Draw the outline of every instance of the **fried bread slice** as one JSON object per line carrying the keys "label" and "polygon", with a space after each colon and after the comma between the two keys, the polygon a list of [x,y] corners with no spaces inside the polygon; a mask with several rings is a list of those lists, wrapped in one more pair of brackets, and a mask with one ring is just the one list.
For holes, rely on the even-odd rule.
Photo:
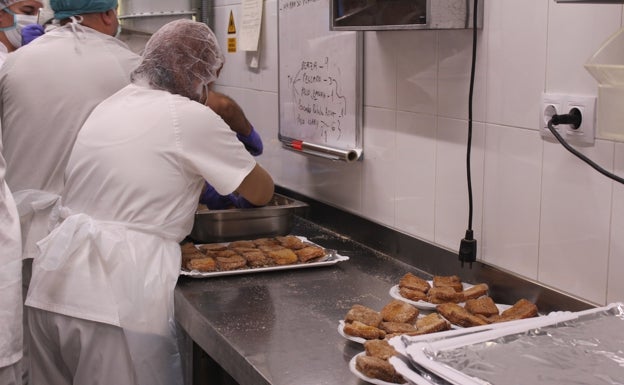
{"label": "fried bread slice", "polygon": [[417,301],[427,301],[427,294],[421,291],[404,287],[400,287],[399,290],[399,294],[403,297],[410,300]]}
{"label": "fried bread slice", "polygon": [[382,330],[376,327],[368,325],[358,321],[352,321],[354,322],[344,324],[343,331],[346,334],[351,336],[363,338],[367,340],[378,339],[382,339],[385,337],[386,333]]}
{"label": "fried bread slice", "polygon": [[301,249],[307,246],[301,239],[296,236],[292,235],[289,235],[285,236],[278,236],[274,238],[284,247],[292,250],[296,250]]}
{"label": "fried bread slice", "polygon": [[407,273],[399,280],[399,288],[404,288],[412,290],[416,290],[425,293],[430,289],[431,285],[425,280],[411,273]]}
{"label": "fried bread slice", "polygon": [[471,313],[460,305],[453,303],[444,303],[437,306],[436,309],[443,317],[453,324],[464,327],[467,327],[483,325],[487,325],[489,323],[487,321]]}
{"label": "fried bread slice", "polygon": [[300,249],[294,250],[294,251],[298,258],[299,262],[305,263],[317,259],[321,258],[325,256],[325,250],[320,247],[314,246],[307,246]]}
{"label": "fried bread slice", "polygon": [[364,306],[360,304],[354,304],[347,313],[345,317],[345,323],[350,323],[356,321],[358,321],[371,326],[378,327],[382,321],[382,317],[380,313],[371,308]]}
{"label": "fried bread slice", "polygon": [[240,240],[236,241],[233,241],[229,243],[228,248],[232,249],[241,247],[250,248],[255,248],[256,244],[251,240]]}
{"label": "fried bread slice", "polygon": [[412,323],[396,322],[392,322],[384,321],[380,323],[379,328],[385,331],[387,335],[403,334],[416,332],[417,328]]}
{"label": "fried bread slice", "polygon": [[384,360],[388,360],[391,356],[397,355],[397,352],[393,346],[389,344],[386,339],[377,339],[375,340],[369,340],[364,342],[364,346],[366,353],[366,355],[380,358]]}
{"label": "fried bread slice", "polygon": [[216,259],[217,266],[220,271],[227,271],[234,270],[246,267],[247,263],[245,259],[240,255],[234,254],[229,256],[217,256]]}
{"label": "fried bread slice", "polygon": [[434,304],[449,303],[458,303],[463,301],[464,297],[463,292],[456,292],[454,288],[447,286],[438,287],[434,286],[429,291],[427,294],[428,298],[428,301]]}
{"label": "fried bread slice", "polygon": [[457,292],[463,291],[463,286],[460,278],[456,275],[449,276],[433,276],[433,287],[451,287]]}
{"label": "fried bread slice", "polygon": [[526,299],[519,299],[512,307],[501,312],[500,317],[494,322],[500,322],[521,319],[529,318],[534,317],[538,315],[538,310],[537,306],[533,303]]}
{"label": "fried bread slice", "polygon": [[419,314],[419,310],[414,306],[398,299],[394,299],[384,306],[380,313],[384,321],[397,322],[407,323],[411,323],[415,322]]}
{"label": "fried bread slice", "polygon": [[397,373],[393,366],[387,361],[380,358],[366,355],[358,355],[356,358],[356,369],[368,377],[378,379],[386,382],[402,384],[406,382],[401,375]]}
{"label": "fried bread slice", "polygon": [[204,258],[206,255],[199,250],[191,241],[181,245],[181,263],[185,268],[189,261],[195,259]]}
{"label": "fried bread slice", "polygon": [[267,255],[274,260],[272,261],[277,265],[286,265],[293,264],[298,262],[298,258],[296,254],[291,249],[283,248],[277,250],[267,251]]}
{"label": "fried bread slice", "polygon": [[478,315],[482,315],[486,317],[490,317],[499,314],[499,310],[494,301],[491,297],[487,296],[483,296],[475,299],[470,299],[465,302],[464,308],[473,314]]}
{"label": "fried bread slice", "polygon": [[248,267],[260,267],[269,266],[273,265],[273,259],[260,250],[256,249],[257,250],[243,252],[241,255],[246,259]]}
{"label": "fried bread slice", "polygon": [[470,299],[474,299],[487,295],[489,289],[488,285],[484,283],[480,283],[480,284],[475,285],[463,291],[464,301],[466,301]]}
{"label": "fried bread slice", "polygon": [[215,259],[211,257],[204,256],[203,258],[196,258],[188,261],[185,267],[192,272],[194,270],[202,272],[212,272],[217,270],[217,265]]}
{"label": "fried bread slice", "polygon": [[416,322],[416,335],[427,334],[447,330],[449,330],[451,327],[450,323],[444,319],[437,313],[431,313],[426,316],[418,319]]}

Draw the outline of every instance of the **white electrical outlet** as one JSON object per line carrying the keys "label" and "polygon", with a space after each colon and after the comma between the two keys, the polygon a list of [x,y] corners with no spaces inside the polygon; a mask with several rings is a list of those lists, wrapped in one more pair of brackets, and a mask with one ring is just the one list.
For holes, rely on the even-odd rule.
{"label": "white electrical outlet", "polygon": [[565,141],[571,144],[580,144],[589,145],[594,143],[595,135],[595,120],[596,116],[595,112],[596,96],[552,94],[543,93],[540,113],[540,130],[542,137],[555,139],[548,127],[548,123],[551,117],[555,114],[567,114],[574,108],[578,109],[581,113],[582,117],[581,125],[575,129],[569,125],[563,124],[555,126],[555,128]]}
{"label": "white electrical outlet", "polygon": [[568,142],[572,143],[593,144],[595,136],[595,111],[596,97],[588,96],[569,96],[565,104],[564,113],[567,113],[574,108],[576,108],[582,113],[582,120],[580,125],[576,130],[568,125],[564,125],[565,138]]}
{"label": "white electrical outlet", "polygon": [[[548,127],[548,123],[553,115],[560,114],[563,108],[562,102],[565,96],[561,94],[549,94],[543,93],[542,96],[540,113],[539,117],[540,131],[542,137],[555,139],[554,136]],[[562,132],[561,127],[554,127],[560,135]]]}

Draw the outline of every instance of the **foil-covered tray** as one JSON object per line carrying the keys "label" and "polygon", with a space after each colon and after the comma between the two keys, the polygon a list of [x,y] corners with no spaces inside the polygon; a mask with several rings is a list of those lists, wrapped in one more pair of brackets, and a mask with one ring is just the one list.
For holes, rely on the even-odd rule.
{"label": "foil-covered tray", "polygon": [[274,194],[273,199],[265,206],[256,208],[212,210],[206,209],[198,209],[195,215],[194,225],[189,237],[196,243],[226,242],[235,240],[286,235],[290,233],[294,225],[295,215],[304,216],[308,208],[308,204],[280,194]]}
{"label": "foil-covered tray", "polygon": [[[325,252],[325,256],[319,259],[304,263],[299,263],[284,265],[279,265],[263,267],[247,267],[234,270],[203,272],[194,270],[190,271],[184,268],[181,268],[180,275],[195,278],[206,278],[224,276],[245,274],[265,272],[297,269],[318,267],[332,265],[336,264],[340,262],[349,260],[349,257],[338,254],[335,250],[327,249],[301,236],[297,236],[305,243],[323,248]],[[201,246],[199,243],[195,246]]]}
{"label": "foil-covered tray", "polygon": [[451,384],[472,385],[499,384],[528,384],[553,385],[578,383],[595,385],[624,383],[624,303],[615,303],[607,306],[575,313],[563,312],[555,315],[524,320],[508,327],[426,343],[416,343],[405,348],[407,355],[413,365],[419,367]]}

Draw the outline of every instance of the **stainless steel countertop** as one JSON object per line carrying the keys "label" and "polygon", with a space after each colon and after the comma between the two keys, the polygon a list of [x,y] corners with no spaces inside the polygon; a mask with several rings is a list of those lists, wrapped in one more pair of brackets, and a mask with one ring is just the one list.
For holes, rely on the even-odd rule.
{"label": "stainless steel countertop", "polygon": [[349,371],[348,362],[356,354],[363,351],[363,346],[346,340],[337,333],[338,324],[353,304],[361,304],[379,310],[392,299],[387,292],[408,270],[425,278],[429,276],[415,268],[325,230],[303,219],[298,219],[291,234],[304,236],[323,247],[337,250],[339,254],[349,256],[349,260],[329,266],[222,277],[205,278],[201,279],[180,277],[175,294],[177,320],[194,341],[241,385],[282,385],[361,384],[360,380]]}

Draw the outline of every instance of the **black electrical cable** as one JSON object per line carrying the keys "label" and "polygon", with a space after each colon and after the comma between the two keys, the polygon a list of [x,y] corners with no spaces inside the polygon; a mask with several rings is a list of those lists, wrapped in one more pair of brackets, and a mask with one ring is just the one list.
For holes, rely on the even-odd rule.
{"label": "black electrical cable", "polygon": [[624,184],[624,178],[618,176],[609,172],[594,162],[585,155],[581,153],[570,145],[564,140],[554,127],[553,119],[556,123],[557,120],[564,120],[567,115],[553,115],[548,123],[548,127],[551,132],[560,143],[570,152],[582,160],[590,166],[605,176],[618,182]]}
{"label": "black electrical cable", "polygon": [[468,262],[472,268],[472,262],[476,261],[476,241],[473,237],[472,223],[473,215],[473,198],[471,174],[471,146],[473,126],[473,103],[474,83],[476,63],[477,40],[478,6],[478,0],[474,0],[473,15],[473,28],[472,55],[470,79],[469,91],[468,122],[468,131],[467,146],[466,163],[468,198],[469,207],[468,220],[468,227],[466,231],[465,236],[460,242],[459,257],[463,268],[464,262]]}
{"label": "black electrical cable", "polygon": [[476,23],[477,25],[477,10],[478,0],[474,0],[473,21],[473,44],[471,68],[469,91],[468,127],[467,152],[466,160],[467,172],[467,180],[469,200],[468,230],[472,230],[473,208],[473,199],[471,175],[471,146],[473,126],[473,101],[474,85],[476,61],[477,33]]}

